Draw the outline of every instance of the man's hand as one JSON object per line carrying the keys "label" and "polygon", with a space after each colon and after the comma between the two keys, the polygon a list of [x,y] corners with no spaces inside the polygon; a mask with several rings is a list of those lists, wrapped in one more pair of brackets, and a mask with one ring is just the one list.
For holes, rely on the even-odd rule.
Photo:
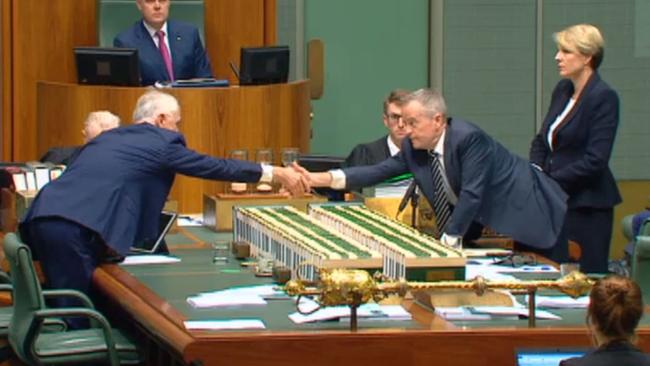
{"label": "man's hand", "polygon": [[293,170],[301,174],[308,182],[311,187],[330,187],[332,180],[332,176],[329,172],[325,172],[313,173],[308,171],[297,163],[293,162],[291,166]]}
{"label": "man's hand", "polygon": [[310,191],[310,185],[308,179],[304,175],[297,171],[292,168],[277,167],[273,167],[273,183],[279,183],[286,189],[290,192],[292,196],[299,196],[304,194]]}

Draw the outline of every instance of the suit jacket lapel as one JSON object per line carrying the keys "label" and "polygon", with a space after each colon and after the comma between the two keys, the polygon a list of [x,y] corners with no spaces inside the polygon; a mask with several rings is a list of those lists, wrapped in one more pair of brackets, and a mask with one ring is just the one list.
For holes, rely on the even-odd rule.
{"label": "suit jacket lapel", "polygon": [[[148,55],[155,55],[153,59],[157,65],[157,70],[166,70],[166,67],[159,50],[151,36],[145,27],[142,20],[140,22],[139,32],[137,35],[145,46],[146,50],[146,54],[139,57],[151,57]],[[162,76],[167,77],[167,72],[164,72]],[[161,78],[162,81],[165,78]]]}
{"label": "suit jacket lapel", "polygon": [[[584,99],[586,99],[582,97],[588,94],[600,78],[596,72],[594,72],[588,81],[578,97],[574,105],[570,111],[560,123],[560,125],[555,129],[554,134],[553,142],[555,146],[556,141],[555,140],[557,135],[568,125],[575,115],[581,106]],[[573,92],[573,86],[564,99],[561,108],[564,108],[568,102]]]}
{"label": "suit jacket lapel", "polygon": [[458,175],[460,168],[455,163],[457,159],[455,155],[454,147],[451,142],[454,136],[453,121],[449,117],[445,134],[444,147],[444,153],[443,157],[444,161],[445,174],[448,182],[451,188],[457,196],[459,189],[460,183],[458,180]]}
{"label": "suit jacket lapel", "polygon": [[178,70],[178,65],[181,63],[177,60],[175,56],[179,55],[178,48],[183,40],[180,34],[176,29],[172,21],[168,21],[167,26],[169,44],[170,48],[170,52],[172,60],[172,67],[175,75],[181,74],[179,68]]}

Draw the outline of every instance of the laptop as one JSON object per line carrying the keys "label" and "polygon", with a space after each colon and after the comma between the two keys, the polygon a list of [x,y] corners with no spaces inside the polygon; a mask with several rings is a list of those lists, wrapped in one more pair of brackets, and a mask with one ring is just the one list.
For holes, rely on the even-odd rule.
{"label": "laptop", "polygon": [[164,240],[166,235],[169,231],[177,218],[178,214],[174,212],[162,211],[160,215],[160,223],[158,235],[154,240],[144,240],[143,242],[134,244],[130,249],[130,254],[144,254],[165,253],[169,253]]}
{"label": "laptop", "polygon": [[515,361],[517,366],[559,366],[560,362],[569,358],[580,357],[587,353],[591,349],[587,348],[548,347],[550,348],[539,348],[515,349]]}

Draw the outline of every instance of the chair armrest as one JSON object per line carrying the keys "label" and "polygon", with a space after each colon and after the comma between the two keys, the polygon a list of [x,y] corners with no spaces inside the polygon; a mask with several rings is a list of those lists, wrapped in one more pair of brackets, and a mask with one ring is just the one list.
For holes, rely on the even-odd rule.
{"label": "chair armrest", "polygon": [[0,271],[0,283],[11,284],[12,282],[10,276],[5,272],[4,271]]}
{"label": "chair armrest", "polygon": [[43,296],[46,298],[69,297],[76,298],[82,303],[84,307],[91,309],[95,309],[94,305],[87,295],[83,294],[83,293],[76,290],[66,289],[50,289],[46,290],[43,290]]}
{"label": "chair armrest", "polygon": [[[107,346],[108,358],[111,365],[119,365],[119,359],[116,348],[111,326],[102,314],[92,309],[82,308],[52,308],[50,309],[43,309],[35,311],[34,314],[35,319],[40,320],[45,320],[54,317],[85,317],[96,321],[102,329]],[[37,337],[37,334],[31,341],[33,350],[34,343]]]}

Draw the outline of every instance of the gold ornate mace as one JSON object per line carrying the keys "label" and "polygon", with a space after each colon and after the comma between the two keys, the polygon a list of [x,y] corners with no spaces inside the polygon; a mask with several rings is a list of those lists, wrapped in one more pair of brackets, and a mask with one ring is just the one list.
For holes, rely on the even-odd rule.
{"label": "gold ornate mace", "polygon": [[[355,331],[357,327],[357,307],[372,300],[377,302],[389,295],[396,293],[402,296],[409,290],[466,289],[470,289],[480,296],[488,289],[504,289],[528,293],[529,327],[535,327],[535,293],[539,288],[555,289],[575,298],[589,292],[595,282],[582,273],[575,271],[557,280],[519,281],[487,281],[480,275],[469,281],[409,282],[403,280],[378,282],[366,271],[360,270],[338,269],[319,269],[319,281],[293,280],[287,282],[283,289],[291,296],[318,296],[317,302],[322,306],[333,306],[346,305],[351,308],[351,330]],[[318,308],[306,313],[314,313]],[[304,313],[297,307],[299,312]]]}

